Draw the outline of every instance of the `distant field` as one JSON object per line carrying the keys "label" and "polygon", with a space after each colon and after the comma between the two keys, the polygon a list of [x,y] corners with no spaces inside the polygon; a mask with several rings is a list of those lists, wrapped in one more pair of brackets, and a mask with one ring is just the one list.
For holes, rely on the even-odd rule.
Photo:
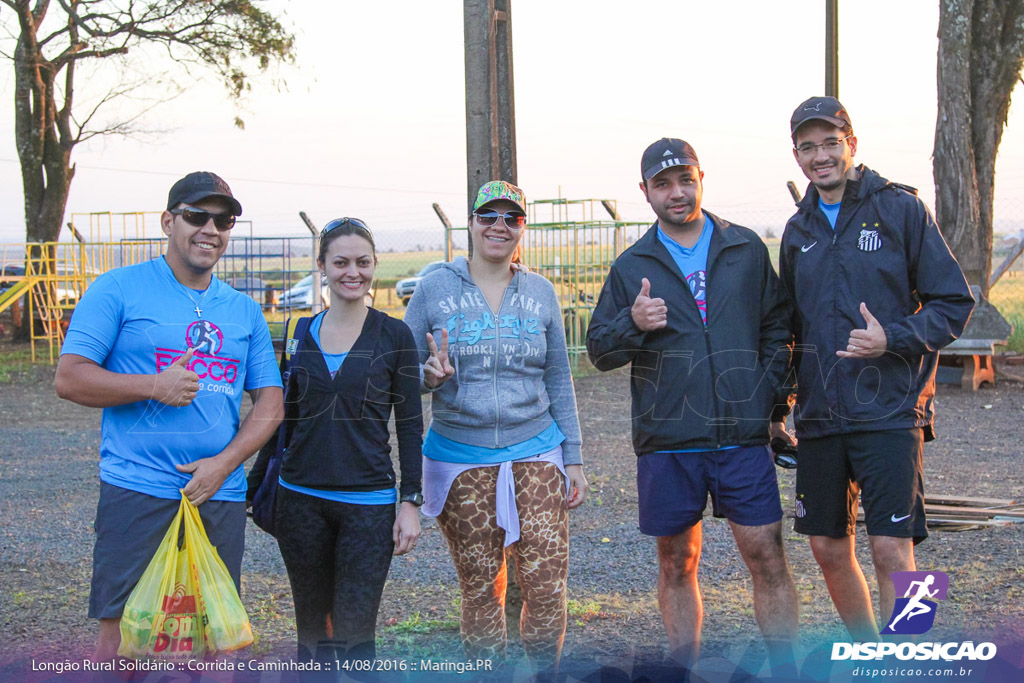
{"label": "distant field", "polygon": [[1024,352],[1024,271],[1012,271],[1005,274],[990,292],[990,301],[1014,328],[1006,349],[1018,352]]}

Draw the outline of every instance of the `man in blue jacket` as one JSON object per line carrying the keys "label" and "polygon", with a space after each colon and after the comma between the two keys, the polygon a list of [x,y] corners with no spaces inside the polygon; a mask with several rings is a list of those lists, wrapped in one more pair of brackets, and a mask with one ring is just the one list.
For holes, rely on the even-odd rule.
{"label": "man in blue jacket", "polygon": [[838,612],[854,639],[869,641],[879,638],[868,587],[854,551],[858,496],[862,498],[883,619],[891,614],[895,598],[891,572],[915,570],[914,545],[927,537],[924,511],[922,443],[933,439],[934,380],[939,349],[960,336],[973,307],[973,297],[932,216],[913,188],[890,182],[863,165],[854,166],[857,142],[847,110],[833,97],[811,97],[796,108],[790,121],[795,158],[811,184],[784,232],[780,255],[780,278],[795,304],[798,380],[796,431],[800,441],[795,530],[807,535]]}
{"label": "man in blue jacket", "polygon": [[640,187],[659,220],[613,262],[587,332],[588,352],[597,369],[607,370],[631,364],[632,432],[637,459],[640,532],[657,537],[659,604],[675,660],[688,667],[699,655],[703,609],[697,577],[701,551],[703,513],[710,492],[715,516],[728,518],[737,546],[753,578],[755,616],[767,643],[773,669],[790,660],[798,615],[795,589],[782,544],[780,497],[769,444],[770,419],[775,412],[771,432],[785,435],[786,379],[791,355],[790,308],[762,241],[754,232],[701,210],[703,175],[694,149],[683,140],[663,138],[649,146],[642,157]]}

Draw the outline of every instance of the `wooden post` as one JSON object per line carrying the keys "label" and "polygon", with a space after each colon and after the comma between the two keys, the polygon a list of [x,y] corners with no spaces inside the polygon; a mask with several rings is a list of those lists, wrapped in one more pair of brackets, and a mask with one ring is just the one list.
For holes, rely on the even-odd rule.
{"label": "wooden post", "polygon": [[499,179],[517,183],[517,177],[512,56],[511,0],[464,0],[465,79],[466,84],[467,174],[467,216],[472,210],[472,205],[479,187],[489,181]]}
{"label": "wooden post", "polygon": [[825,32],[825,95],[834,97],[838,99],[839,94],[838,43],[838,0],[825,0],[826,9]]}

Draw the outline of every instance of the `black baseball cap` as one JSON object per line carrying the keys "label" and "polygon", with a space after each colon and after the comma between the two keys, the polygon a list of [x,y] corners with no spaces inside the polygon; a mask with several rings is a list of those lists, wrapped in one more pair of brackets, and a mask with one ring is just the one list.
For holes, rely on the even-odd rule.
{"label": "black baseball cap", "polygon": [[798,128],[804,123],[810,120],[822,120],[840,128],[853,127],[848,113],[845,108],[835,97],[827,96],[816,96],[808,99],[799,105],[793,113],[790,123],[791,127],[791,135],[795,135]]}
{"label": "black baseball cap", "polygon": [[649,180],[662,171],[673,166],[685,165],[699,167],[699,163],[696,153],[690,144],[682,140],[673,138],[662,138],[649,146],[643,153],[641,164],[641,173],[644,181]]}
{"label": "black baseball cap", "polygon": [[234,198],[229,186],[224,180],[214,173],[204,171],[190,173],[176,182],[169,191],[167,209],[170,210],[182,203],[194,203],[212,197],[220,197],[227,201],[233,215],[238,216],[242,214],[242,208],[239,202]]}

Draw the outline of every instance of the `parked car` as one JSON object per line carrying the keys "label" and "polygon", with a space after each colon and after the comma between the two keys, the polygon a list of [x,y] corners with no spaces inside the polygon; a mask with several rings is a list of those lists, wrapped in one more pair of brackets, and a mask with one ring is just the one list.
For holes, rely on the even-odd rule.
{"label": "parked car", "polygon": [[[313,303],[313,275],[311,274],[300,280],[292,287],[283,293],[278,301],[279,306],[297,308],[311,308]],[[324,307],[330,307],[330,289],[325,277],[321,276],[321,302]],[[374,291],[372,286],[365,298],[367,306],[373,305]]]}
{"label": "parked car", "polygon": [[[310,274],[300,280],[294,285],[283,293],[278,301],[279,305],[288,307],[305,308],[310,308],[313,304],[313,274]],[[329,288],[324,277],[319,276],[321,285],[321,300],[325,306],[330,302],[330,295]]]}
{"label": "parked car", "polygon": [[266,299],[266,293],[267,285],[264,280],[255,276],[249,275],[229,279],[227,282],[231,287],[240,292],[249,296],[258,303],[263,304]]}
{"label": "parked car", "polygon": [[428,264],[422,268],[416,276],[399,280],[396,284],[396,293],[398,298],[402,301],[403,305],[408,305],[418,283],[428,274],[444,265],[446,261],[436,261]]}

